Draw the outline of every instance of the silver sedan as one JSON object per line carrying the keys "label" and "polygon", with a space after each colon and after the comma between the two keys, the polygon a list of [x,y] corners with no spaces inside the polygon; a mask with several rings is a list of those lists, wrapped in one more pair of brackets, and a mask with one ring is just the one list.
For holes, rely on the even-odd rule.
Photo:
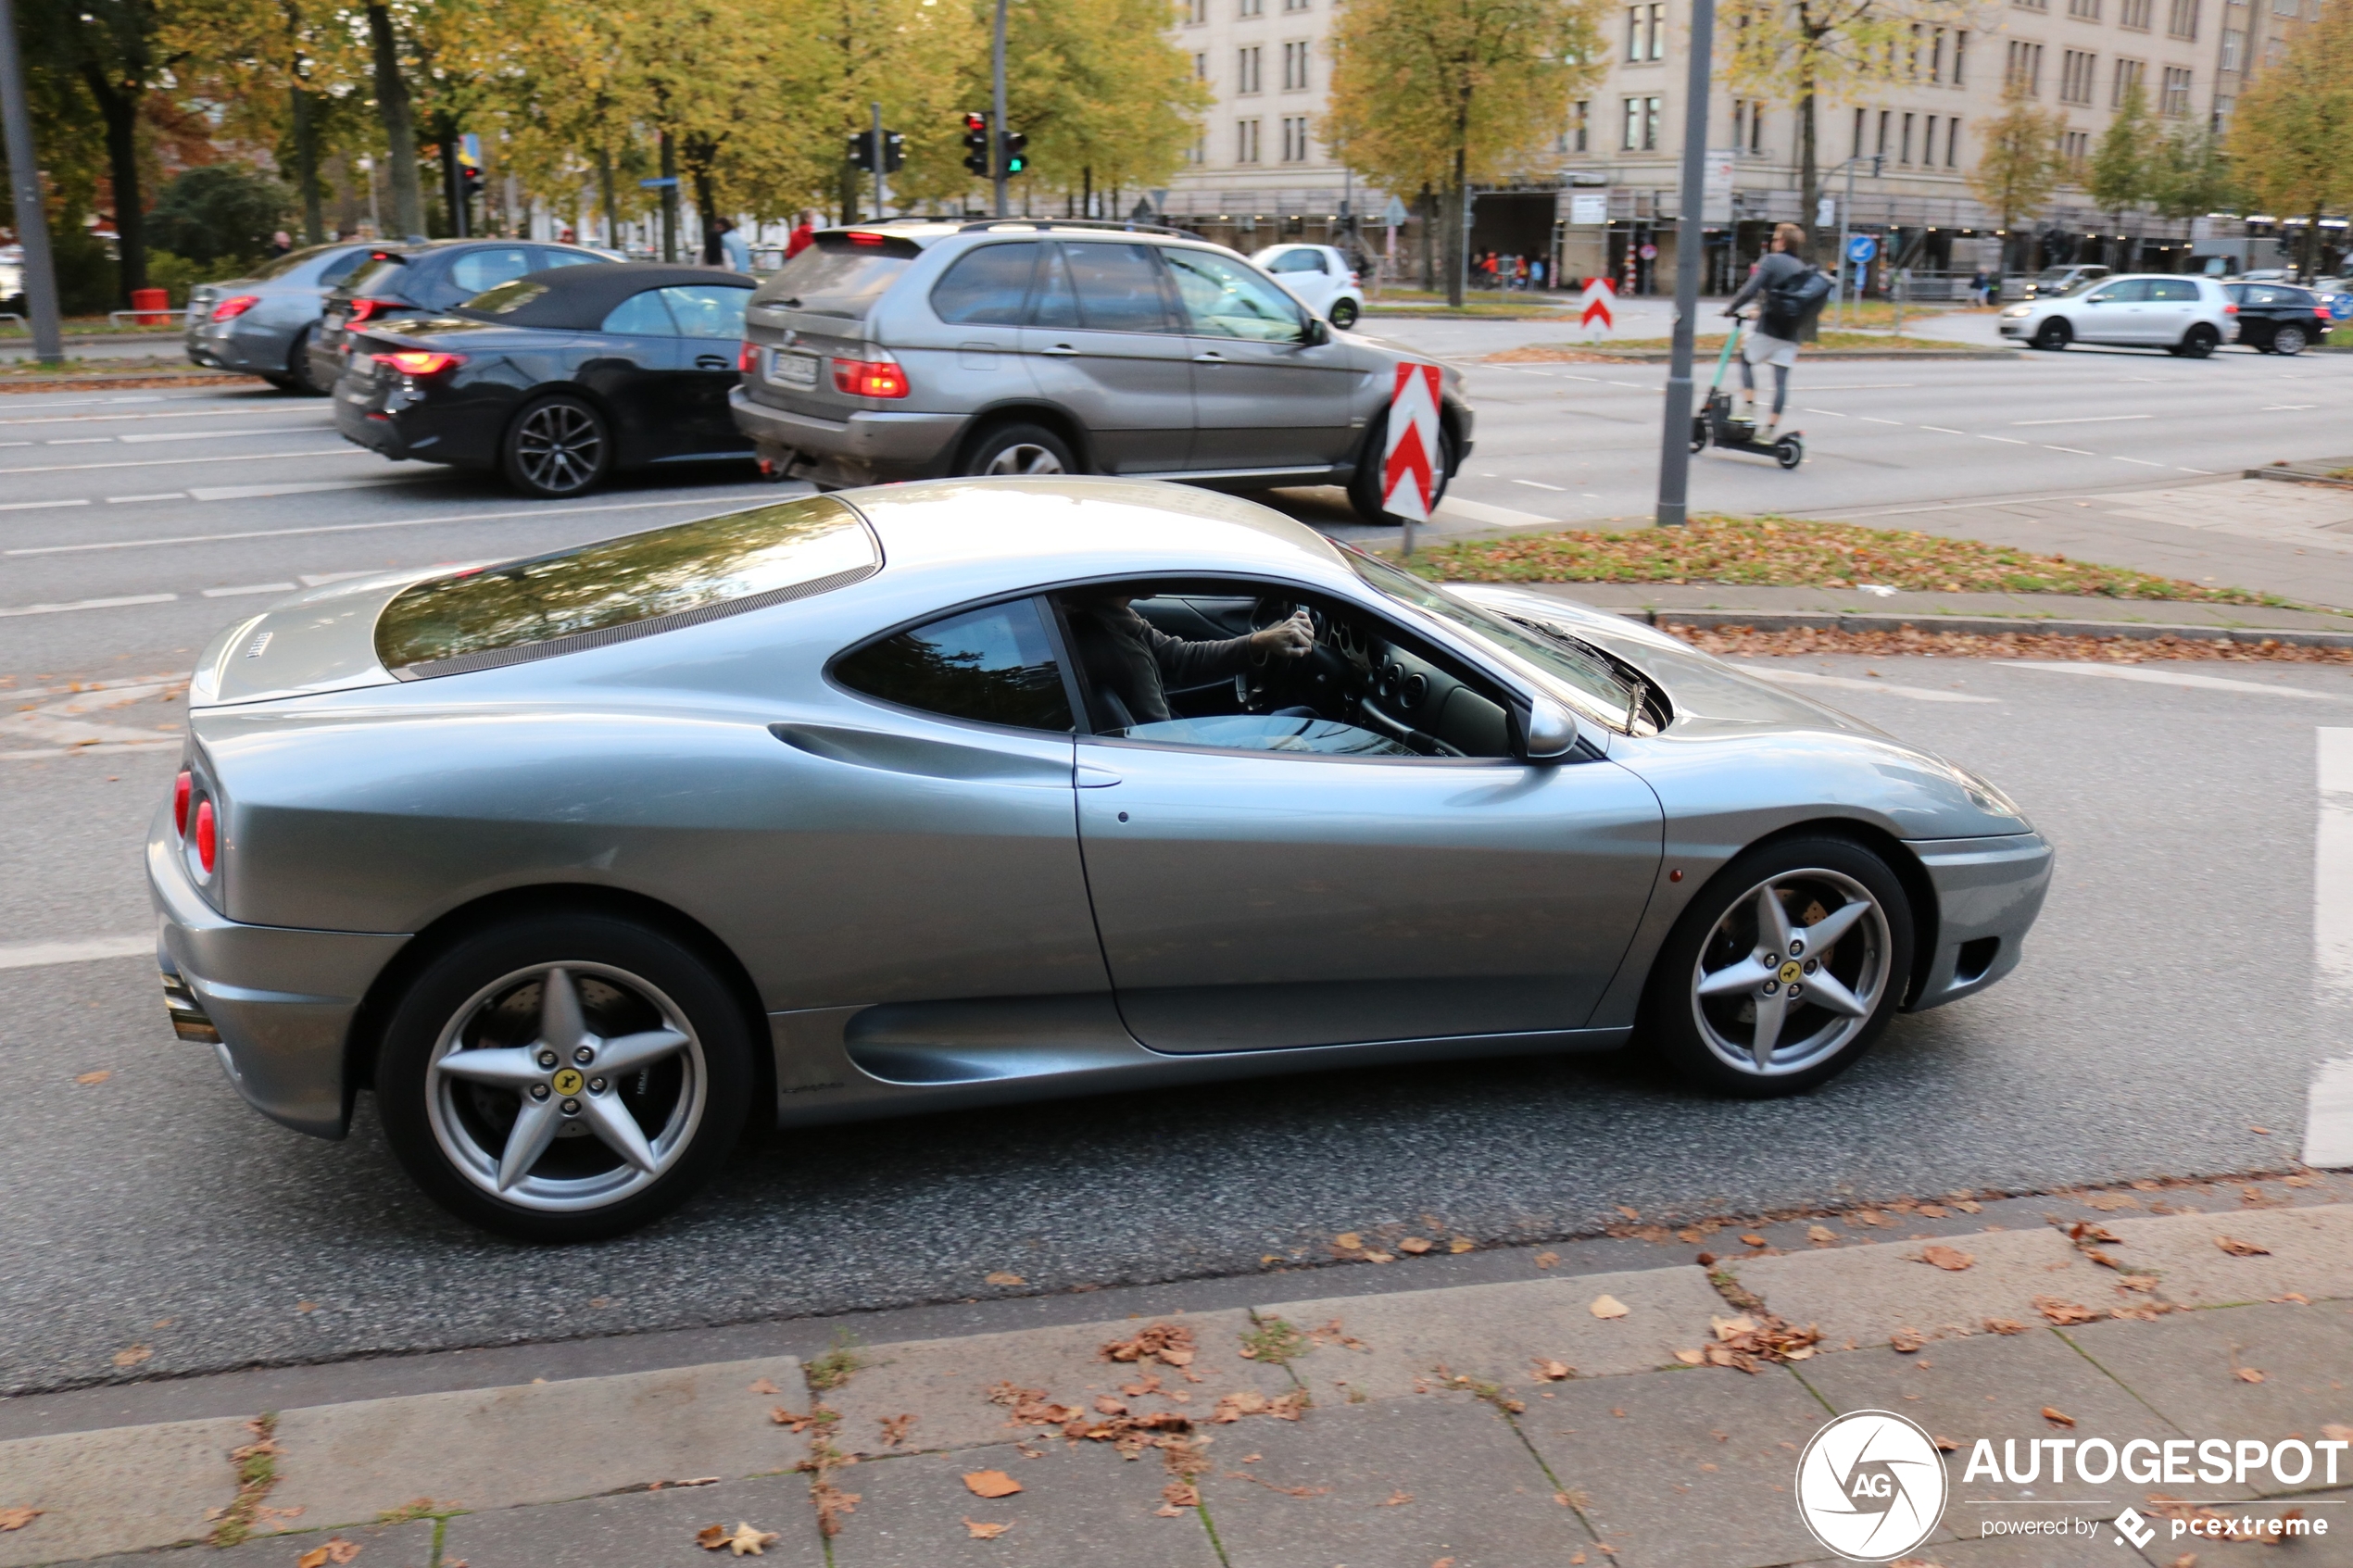
{"label": "silver sedan", "polygon": [[1241,499],[1145,482],[1075,479],[949,481],[803,497],[522,560],[340,583],[292,599],[222,633],[195,671],[185,765],[146,845],[169,1009],[180,1036],[211,1043],[239,1093],[284,1125],[335,1139],[370,1087],[398,1158],[434,1198],[479,1225],[539,1240],[608,1236],[669,1210],[709,1177],[754,1116],[793,1125],[1203,1079],[1505,1053],[1641,1048],[1709,1092],[1763,1098],[1816,1085],[1862,1055],[1896,1010],[1942,1006],[2014,968],[2049,880],[2052,851],[1999,789],[1935,757],[1634,623],[1508,588],[1437,587]]}

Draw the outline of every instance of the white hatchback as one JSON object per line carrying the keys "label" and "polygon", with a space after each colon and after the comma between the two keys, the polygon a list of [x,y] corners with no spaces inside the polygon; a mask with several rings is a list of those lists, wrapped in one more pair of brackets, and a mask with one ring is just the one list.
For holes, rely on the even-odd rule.
{"label": "white hatchback", "polygon": [[1364,301],[1359,276],[1341,251],[1332,246],[1304,244],[1290,244],[1265,247],[1250,258],[1312,310],[1343,331],[1352,328],[1362,315]]}
{"label": "white hatchback", "polygon": [[2216,280],[2192,275],[2125,275],[2102,279],[2059,295],[2011,306],[2001,312],[1998,324],[2002,337],[2022,340],[2040,349],[2057,351],[2073,343],[2158,347],[2180,356],[2203,359],[2232,337],[2236,307]]}

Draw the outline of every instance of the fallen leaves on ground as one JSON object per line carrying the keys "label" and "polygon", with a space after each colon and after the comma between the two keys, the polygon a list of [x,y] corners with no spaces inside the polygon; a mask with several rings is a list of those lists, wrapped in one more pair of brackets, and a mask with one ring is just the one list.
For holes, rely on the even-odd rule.
{"label": "fallen leaves on ground", "polygon": [[1920,1349],[1925,1342],[1924,1337],[1916,1330],[1907,1327],[1895,1330],[1890,1336],[1890,1348],[1899,1353],[1911,1354]]}
{"label": "fallen leaves on ground", "polygon": [[1255,1391],[1245,1391],[1225,1395],[1218,1399],[1210,1420],[1214,1424],[1228,1424],[1247,1415],[1267,1414],[1282,1420],[1298,1421],[1307,1405],[1304,1393],[1297,1390],[1272,1399]]}
{"label": "fallen leaves on ground", "polygon": [[2078,1221],[2069,1228],[2068,1235],[2070,1240],[2080,1243],[2089,1241],[2115,1245],[2123,1245],[2122,1238],[2106,1227],[2094,1222]]}
{"label": "fallen leaves on ground", "polygon": [[1428,1239],[1417,1236],[1409,1236],[1401,1239],[1396,1245],[1398,1251],[1417,1256],[1432,1251],[1434,1244]]}
{"label": "fallen leaves on ground", "polygon": [[769,1379],[762,1377],[749,1385],[749,1391],[758,1395],[774,1396],[781,1394],[782,1390]]}
{"label": "fallen leaves on ground", "polygon": [[141,1344],[129,1347],[114,1354],[111,1361],[118,1369],[126,1369],[149,1360],[154,1355],[150,1347]]}
{"label": "fallen leaves on ground", "polygon": [[2282,603],[2278,596],[2208,585],[1965,538],[1788,518],[1741,518],[1715,515],[1693,518],[1681,528],[1541,533],[1425,547],[1408,563],[1409,569],[1441,581],[1711,583],[1843,588],[1864,583],[1914,591],[2071,594],[2127,599],[2249,604]]}
{"label": "fallen leaves on ground", "polygon": [[2085,1206],[2106,1212],[2127,1209],[2139,1209],[2140,1202],[2127,1192],[2086,1193],[2082,1199]]}
{"label": "fallen leaves on ground", "polygon": [[1799,1328],[1767,1311],[1754,1310],[1732,1317],[1711,1317],[1711,1325],[1717,1339],[1695,1352],[1676,1351],[1676,1359],[1687,1365],[1704,1364],[1732,1368],[1755,1375],[1766,1361],[1793,1362],[1812,1358],[1821,1336],[1815,1325]]}
{"label": "fallen leaves on ground", "polygon": [[1541,1271],[1548,1270],[1557,1265],[1561,1261],[1557,1252],[1546,1251],[1539,1251],[1533,1258],[1534,1266]]}
{"label": "fallen leaves on ground", "polygon": [[[1873,658],[1930,657],[2133,664],[2165,660],[2353,664],[2353,647],[2294,646],[2268,638],[2252,644],[2201,637],[2072,636],[2026,632],[1981,634],[1945,631],[1907,623],[1893,631],[1841,631],[1820,627],[1762,632],[1749,625],[1691,626],[1662,614],[1658,628],[1709,653],[1749,658],[1836,655]],[[1957,1203],[1966,1212],[1978,1212],[1981,1205]]]}
{"label": "fallen leaves on ground", "polygon": [[988,1469],[965,1474],[962,1476],[964,1485],[975,1496],[992,1499],[1017,1494],[1024,1490],[1022,1485],[1001,1470]]}
{"label": "fallen leaves on ground", "polygon": [[799,1434],[813,1426],[826,1426],[838,1420],[838,1413],[819,1404],[805,1413],[793,1412],[783,1407],[773,1408],[769,1415],[773,1424],[787,1426],[793,1433]]}
{"label": "fallen leaves on ground", "polygon": [[2071,1428],[2076,1425],[2075,1418],[2049,1405],[2041,1408],[2040,1413],[2045,1421],[2054,1424]]}
{"label": "fallen leaves on ground", "polygon": [[1111,1341],[1099,1348],[1100,1358],[1119,1362],[1142,1362],[1156,1360],[1166,1365],[1178,1368],[1188,1367],[1198,1354],[1192,1328],[1186,1325],[1153,1323],[1127,1339]]}
{"label": "fallen leaves on ground", "polygon": [[1397,1489],[1378,1506],[1389,1508],[1403,1506],[1411,1503],[1414,1499],[1413,1493],[1401,1489]]}
{"label": "fallen leaves on ground", "polygon": [[1178,1517],[1188,1510],[1196,1508],[1200,1501],[1197,1488],[1189,1483],[1179,1480],[1170,1482],[1164,1486],[1162,1504],[1153,1512],[1161,1517]]}
{"label": "fallen leaves on ground", "polygon": [[2218,1247],[2229,1255],[2238,1257],[2270,1256],[2270,1249],[2254,1243],[2225,1236],[2218,1236],[2215,1239]]}
{"label": "fallen leaves on ground", "polygon": [[73,1081],[79,1085],[95,1085],[108,1081],[113,1076],[111,1070],[97,1070],[78,1074]]}
{"label": "fallen leaves on ground", "polygon": [[984,1282],[990,1286],[1009,1287],[1025,1286],[1027,1282],[1024,1276],[1012,1272],[1000,1270],[986,1273]]}
{"label": "fallen leaves on ground", "polygon": [[1003,1406],[1012,1411],[1011,1420],[1020,1424],[1059,1425],[1082,1419],[1083,1413],[1077,1407],[1051,1401],[1044,1390],[1023,1388],[1007,1380],[993,1386],[986,1395],[989,1401]]}
{"label": "fallen leaves on ground", "polygon": [[1451,1255],[1461,1255],[1474,1250],[1477,1245],[1472,1238],[1463,1236],[1454,1236],[1449,1242],[1448,1250]]}
{"label": "fallen leaves on ground", "polygon": [[1920,1261],[1948,1272],[1960,1272],[1972,1267],[1975,1261],[1972,1255],[1948,1246],[1933,1245],[1922,1248]]}
{"label": "fallen leaves on ground", "polygon": [[1603,1320],[1613,1320],[1627,1317],[1631,1310],[1613,1296],[1605,1293],[1596,1298],[1589,1306],[1589,1311],[1593,1317]]}
{"label": "fallen leaves on ground", "polygon": [[1768,1245],[1767,1238],[1761,1235],[1751,1233],[1742,1233],[1738,1239],[1744,1245],[1754,1248],[1761,1248]]}
{"label": "fallen leaves on ground", "polygon": [[714,1524],[696,1532],[695,1543],[709,1551],[728,1550],[735,1556],[764,1555],[764,1548],[780,1538],[777,1533],[761,1531],[740,1520],[735,1530],[729,1533],[724,1525]]}
{"label": "fallen leaves on ground", "polygon": [[1838,1238],[1834,1233],[1819,1223],[1808,1226],[1807,1235],[1808,1241],[1817,1246],[1835,1245]]}
{"label": "fallen leaves on ground", "polygon": [[2026,1325],[2014,1320],[1994,1317],[1988,1317],[1982,1320],[1985,1331],[2001,1336],[2014,1336],[2026,1332]]}
{"label": "fallen leaves on ground", "polygon": [[2085,1323],[2098,1320],[2103,1314],[2096,1310],[2055,1297],[2040,1296],[2032,1299],[2034,1309],[2054,1325],[2064,1326]]}
{"label": "fallen leaves on ground", "polygon": [[359,1544],[336,1536],[296,1558],[296,1568],[327,1568],[331,1565],[347,1564],[359,1556],[362,1549]]}
{"label": "fallen leaves on ground", "polygon": [[1534,1361],[1534,1376],[1541,1381],[1567,1381],[1574,1375],[1574,1369],[1566,1363],[1556,1360],[1539,1358]]}
{"label": "fallen leaves on ground", "polygon": [[894,1416],[878,1418],[881,1437],[886,1448],[896,1448],[906,1441],[911,1428],[918,1418],[912,1411]]}
{"label": "fallen leaves on ground", "polygon": [[2238,1380],[2250,1384],[2259,1384],[2265,1382],[2265,1375],[2260,1370],[2242,1366],[2233,1369],[2233,1374]]}
{"label": "fallen leaves on ground", "polygon": [[965,1516],[962,1521],[968,1532],[968,1537],[977,1539],[994,1539],[1002,1535],[1011,1527],[1013,1522],[996,1523],[976,1521]]}
{"label": "fallen leaves on ground", "polygon": [[0,1509],[0,1533],[11,1532],[24,1528],[46,1511],[28,1507],[13,1506]]}

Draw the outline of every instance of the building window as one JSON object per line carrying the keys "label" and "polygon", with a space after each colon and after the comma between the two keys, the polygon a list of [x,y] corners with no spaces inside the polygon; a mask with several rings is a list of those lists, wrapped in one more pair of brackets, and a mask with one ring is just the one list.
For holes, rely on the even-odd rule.
{"label": "building window", "polygon": [[1765,104],[1759,100],[1734,99],[1733,103],[1732,132],[1732,147],[1736,152],[1744,151],[1752,155],[1762,155],[1762,132],[1765,117]]}
{"label": "building window", "polygon": [[2101,0],[2069,0],[2069,13],[2071,18],[2095,22],[2101,20]]}
{"label": "building window", "polygon": [[1284,117],[1282,123],[1282,160],[1288,163],[1302,163],[1309,160],[1309,121],[1306,116]]}
{"label": "building window", "polygon": [[2048,7],[2048,0],[2011,0],[2012,7],[2039,11],[2046,11]]}
{"label": "building window", "polygon": [[2221,38],[2221,69],[2226,71],[2236,71],[2240,69],[2245,55],[2246,31],[2225,28]]}
{"label": "building window", "polygon": [[2143,61],[2119,58],[2115,65],[2111,107],[2121,107],[2133,92],[2143,90],[2145,68]]}
{"label": "building window", "polygon": [[1309,61],[1311,44],[1306,41],[1287,42],[1283,46],[1283,88],[1287,91],[1306,90],[1309,86]]}
{"label": "building window", "polygon": [[2161,94],[2161,108],[2164,115],[2173,118],[2184,117],[2190,114],[2193,73],[2189,68],[2166,67],[2163,72]]}
{"label": "building window", "polygon": [[1958,30],[1955,32],[1950,81],[1955,86],[1964,85],[1964,67],[1966,45],[1969,35],[1967,30]]}
{"label": "building window", "polygon": [[1881,110],[1878,113],[1877,134],[1873,153],[1883,159],[1890,153],[1890,139],[1892,118],[1892,111]]}
{"label": "building window", "polygon": [[1205,136],[1197,135],[1193,142],[1186,148],[1185,160],[1189,165],[1201,165],[1206,162],[1207,152]]}
{"label": "building window", "polygon": [[1868,111],[1857,107],[1854,111],[1852,143],[1850,156],[1857,157],[1863,156],[1865,133]]}
{"label": "building window", "polygon": [[1915,115],[1907,112],[1902,116],[1900,148],[1898,160],[1900,164],[1908,165],[1912,162],[1913,136]]}
{"label": "building window", "polygon": [[1283,9],[1287,12],[1302,12],[1309,9],[1309,0],[1284,0]]}
{"label": "building window", "polygon": [[1624,117],[1623,148],[1629,151],[1656,151],[1662,100],[1658,95],[1626,98],[1623,102]]}
{"label": "building window", "polygon": [[1665,41],[1664,6],[1663,2],[1632,6],[1628,9],[1626,59],[1630,62],[1658,61],[1665,57]]}
{"label": "building window", "polygon": [[1264,0],[1238,0],[1238,16],[1246,19],[1262,17],[1264,13]]}
{"label": "building window", "polygon": [[2195,40],[2197,35],[2199,0],[2171,0],[2169,19],[2169,35],[2184,40]]}
{"label": "building window", "polygon": [[1261,160],[1260,120],[1254,118],[1237,120],[1236,125],[1236,162],[1239,164],[1255,164]]}
{"label": "building window", "polygon": [[2096,56],[2087,51],[2066,50],[2063,56],[2059,100],[2065,103],[2089,106],[2094,102]]}
{"label": "building window", "polygon": [[2120,0],[2120,26],[2128,31],[2145,31],[2150,30],[2153,0]]}
{"label": "building window", "polygon": [[2090,151],[2090,135],[2088,132],[2070,131],[2062,133],[2060,144],[2061,157],[2072,169],[2080,173],[2087,164]]}
{"label": "building window", "polygon": [[1205,52],[1195,52],[1192,56],[1194,79],[1206,82],[1209,79],[1209,55]]}
{"label": "building window", "polygon": [[1933,167],[1937,161],[1937,134],[1939,116],[1930,115],[1925,117],[1921,146],[1921,162],[1923,166]]}
{"label": "building window", "polygon": [[2039,44],[2013,40],[2008,43],[2005,82],[2006,89],[2030,96],[2040,96],[2040,73],[2044,46]]}
{"label": "building window", "polygon": [[1186,25],[1191,26],[1205,25],[1208,19],[1209,0],[1187,0]]}
{"label": "building window", "polygon": [[1560,139],[1559,150],[1565,153],[1587,153],[1590,149],[1590,100],[1577,100],[1572,104],[1568,123]]}
{"label": "building window", "polygon": [[1238,69],[1235,91],[1239,94],[1248,94],[1259,93],[1262,87],[1262,46],[1252,45],[1240,48],[1237,51]]}

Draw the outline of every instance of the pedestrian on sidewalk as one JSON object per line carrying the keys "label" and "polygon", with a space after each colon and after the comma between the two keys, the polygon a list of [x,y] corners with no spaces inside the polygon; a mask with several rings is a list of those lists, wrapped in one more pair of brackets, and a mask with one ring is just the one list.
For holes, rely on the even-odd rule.
{"label": "pedestrian on sidewalk", "polygon": [[797,214],[795,226],[788,235],[786,250],[786,260],[799,255],[813,242],[813,219],[811,213],[805,210]]}
{"label": "pedestrian on sidewalk", "polygon": [[1755,425],[1755,366],[1768,363],[1774,370],[1775,393],[1769,420],[1756,432],[1755,441],[1768,445],[1774,441],[1786,403],[1790,373],[1794,366],[1802,341],[1812,339],[1820,305],[1831,290],[1830,281],[1802,257],[1805,232],[1795,223],[1780,223],[1775,228],[1770,248],[1724,309],[1727,317],[1736,316],[1751,300],[1757,302],[1756,323],[1743,344],[1740,420]]}
{"label": "pedestrian on sidewalk", "polygon": [[736,272],[749,273],[751,269],[749,247],[733,220],[723,218],[717,221],[718,239],[725,267]]}

